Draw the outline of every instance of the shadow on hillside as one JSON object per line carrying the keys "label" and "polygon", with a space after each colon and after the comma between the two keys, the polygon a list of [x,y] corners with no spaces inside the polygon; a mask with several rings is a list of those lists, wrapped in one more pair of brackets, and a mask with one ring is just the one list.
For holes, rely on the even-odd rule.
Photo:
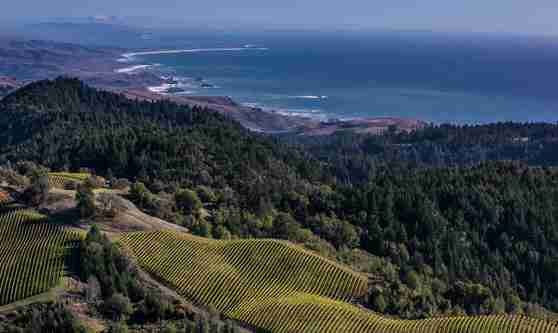
{"label": "shadow on hillside", "polygon": [[73,227],[79,228],[80,224],[80,216],[78,208],[69,208],[52,213],[48,214],[45,214],[49,217],[47,219],[48,223]]}

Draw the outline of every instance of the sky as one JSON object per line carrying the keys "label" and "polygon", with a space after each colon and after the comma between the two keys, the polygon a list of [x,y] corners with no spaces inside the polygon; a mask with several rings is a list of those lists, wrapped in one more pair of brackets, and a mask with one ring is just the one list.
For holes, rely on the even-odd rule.
{"label": "sky", "polygon": [[19,18],[29,21],[37,19],[46,20],[50,17],[79,17],[99,15],[112,15],[122,17],[154,17],[159,22],[165,22],[185,26],[204,23],[209,25],[263,27],[273,26],[330,29],[350,28],[367,29],[412,30],[511,33],[546,35],[558,35],[558,1],[554,0],[341,0],[141,0],[18,0],[3,2],[0,20],[12,20]]}

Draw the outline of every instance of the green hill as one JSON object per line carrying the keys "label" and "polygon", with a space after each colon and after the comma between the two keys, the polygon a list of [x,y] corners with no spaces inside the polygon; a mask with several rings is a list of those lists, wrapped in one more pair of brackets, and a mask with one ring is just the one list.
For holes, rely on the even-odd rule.
{"label": "green hill", "polygon": [[119,241],[139,263],[146,270],[187,297],[202,305],[214,307],[225,315],[255,327],[278,333],[301,332],[379,332],[402,333],[444,332],[458,333],[519,332],[523,333],[558,332],[558,327],[551,323],[522,316],[496,316],[450,317],[413,321],[401,320],[385,317],[349,303],[363,295],[367,286],[366,277],[286,242],[271,240],[251,240],[217,241],[169,231],[125,233]]}
{"label": "green hill", "polygon": [[211,305],[226,313],[232,313],[246,301],[255,298],[263,299],[277,297],[293,292],[306,292],[346,301],[362,296],[366,292],[367,282],[366,277],[284,241],[270,240],[253,240],[219,241],[168,231],[125,234],[120,241],[133,253],[143,267],[176,287],[184,294],[202,304]]}
{"label": "green hill", "polygon": [[298,151],[284,149],[276,140],[251,133],[236,122],[216,113],[201,109],[182,106],[166,101],[153,103],[133,101],[121,95],[92,89],[78,80],[68,79],[59,79],[52,81],[42,81],[33,83],[5,97],[0,103],[0,161],[32,160],[56,170],[68,169],[77,170],[82,167],[92,168],[101,175],[112,174],[118,177],[147,179],[152,178],[167,182],[182,182],[210,183],[220,187],[229,186],[239,194],[239,199],[246,204],[257,205],[259,198],[258,193],[266,193],[278,188],[288,191],[297,178],[307,177],[307,168],[313,165]]}
{"label": "green hill", "polygon": [[162,101],[155,103],[132,101],[122,96],[89,88],[78,80],[59,79],[33,83],[0,100],[0,164],[17,168],[20,161],[31,160],[56,170],[77,171],[80,167],[90,168],[105,179],[126,178],[132,182],[130,198],[142,211],[191,230],[195,234],[220,239],[237,238],[273,238],[294,241],[379,277],[377,285],[367,291],[362,303],[368,308],[409,319],[451,314],[525,313],[545,318],[552,316],[545,310],[558,311],[558,272],[556,258],[558,254],[558,204],[558,171],[552,167],[533,167],[520,162],[499,161],[468,164],[489,159],[516,159],[553,166],[558,125],[548,124],[503,124],[469,127],[433,127],[417,133],[403,134],[396,132],[379,137],[344,135],[301,145],[288,145],[277,137],[250,132],[225,116]]}

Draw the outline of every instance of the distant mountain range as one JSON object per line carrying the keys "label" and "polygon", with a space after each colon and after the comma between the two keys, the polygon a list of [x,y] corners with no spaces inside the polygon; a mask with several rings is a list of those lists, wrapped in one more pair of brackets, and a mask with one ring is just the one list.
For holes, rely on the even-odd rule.
{"label": "distant mountain range", "polygon": [[[77,73],[94,72],[99,71],[100,63],[106,62],[107,59],[112,59],[119,51],[115,49],[86,47],[74,44],[47,41],[6,38],[0,38],[0,74],[15,77],[19,80],[33,80],[56,76],[63,74],[72,75],[77,75]],[[90,63],[85,66],[84,61]]]}
{"label": "distant mountain range", "polygon": [[58,21],[28,25],[23,29],[25,34],[37,39],[93,45],[113,46],[118,45],[125,44],[132,40],[139,39],[144,32],[132,27],[123,24],[117,18],[100,16],[86,19],[82,21],[74,21],[70,22],[66,21],[56,22]]}

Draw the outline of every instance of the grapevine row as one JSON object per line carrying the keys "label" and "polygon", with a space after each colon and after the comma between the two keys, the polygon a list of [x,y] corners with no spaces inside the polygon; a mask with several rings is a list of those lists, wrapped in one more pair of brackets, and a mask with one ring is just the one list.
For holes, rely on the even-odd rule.
{"label": "grapevine row", "polygon": [[0,216],[0,306],[44,292],[57,285],[64,273],[65,261],[66,256],[71,247],[76,246],[76,241],[80,235],[67,231],[61,226],[54,225],[47,222],[44,216],[32,210],[13,210]]}
{"label": "grapevine row", "polygon": [[87,173],[66,173],[63,172],[59,173],[48,173],[49,182],[49,186],[56,188],[65,188],[65,185],[69,182],[81,183],[91,175]]}
{"label": "grapevine row", "polygon": [[183,294],[203,304],[209,304],[226,313],[247,299],[262,297],[275,297],[291,290],[311,293],[346,301],[365,294],[367,282],[365,277],[337,264],[282,241],[266,240],[214,241],[169,231],[156,231],[125,234],[120,241],[130,249],[143,267],[175,287]]}
{"label": "grapevine row", "polygon": [[558,333],[558,329],[554,323],[521,316],[496,316],[450,317],[411,321],[389,318],[349,303],[354,298],[363,295],[367,287],[366,279],[354,271],[283,241],[271,240],[251,240],[217,241],[171,231],[154,231],[123,234],[120,242],[137,260],[144,269],[173,287],[184,296],[200,304],[212,306],[229,317],[268,331],[280,333],[303,332],[362,332],[405,333],[513,333]]}
{"label": "grapevine row", "polygon": [[272,332],[282,333],[293,332],[363,332],[408,333],[551,333],[558,332],[558,328],[555,323],[519,315],[507,315],[443,317],[420,320],[404,320],[389,318],[350,304],[309,294],[293,293],[281,298],[273,299],[263,299],[241,306],[230,317],[243,321]]}

